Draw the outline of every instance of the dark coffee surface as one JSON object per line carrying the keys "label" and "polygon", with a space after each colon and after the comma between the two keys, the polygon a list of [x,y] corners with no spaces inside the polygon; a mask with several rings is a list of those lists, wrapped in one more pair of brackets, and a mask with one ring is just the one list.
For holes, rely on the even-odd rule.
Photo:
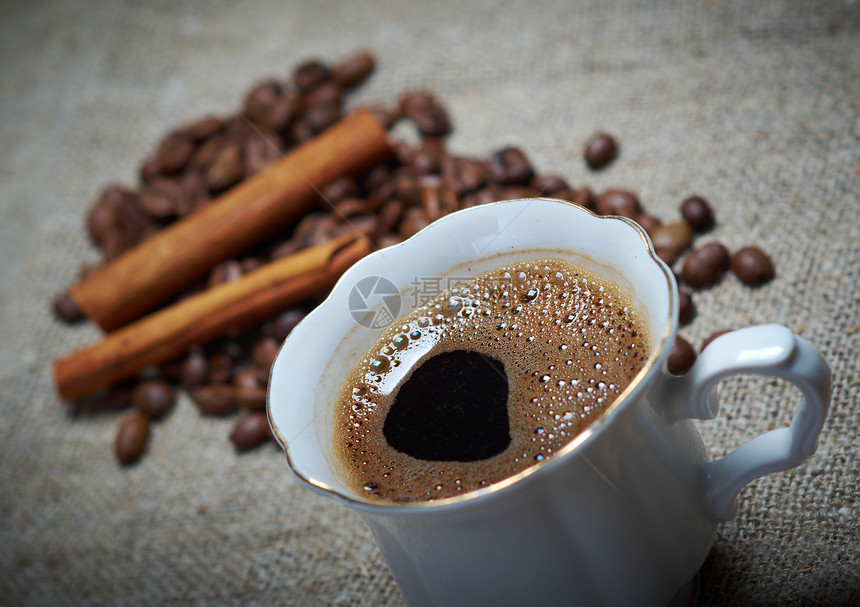
{"label": "dark coffee surface", "polygon": [[346,477],[358,494],[393,501],[423,501],[450,497],[493,484],[544,460],[578,435],[610,405],[640,369],[650,353],[646,325],[619,287],[579,266],[561,260],[539,259],[502,267],[458,283],[391,324],[357,364],[344,385],[336,407],[334,443]]}
{"label": "dark coffee surface", "polygon": [[507,409],[508,383],[503,364],[480,353],[458,350],[439,354],[420,364],[400,389],[383,425],[383,434],[389,445],[398,451],[418,459],[448,461],[475,461],[489,458],[502,452],[510,444],[509,423]]}

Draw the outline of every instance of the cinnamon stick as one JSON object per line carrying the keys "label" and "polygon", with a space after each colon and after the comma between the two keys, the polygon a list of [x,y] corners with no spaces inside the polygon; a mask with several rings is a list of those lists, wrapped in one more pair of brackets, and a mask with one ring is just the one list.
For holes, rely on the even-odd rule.
{"label": "cinnamon stick", "polygon": [[68,400],[77,400],[97,390],[133,376],[148,365],[157,364],[174,359],[193,345],[205,343],[231,330],[260,321],[333,285],[343,272],[356,261],[370,252],[370,244],[364,236],[348,234],[267,264],[235,281],[221,284],[134,322],[106,336],[103,340],[78,350],[54,362],[54,377],[59,395]]}
{"label": "cinnamon stick", "polygon": [[179,292],[219,262],[236,254],[254,242],[308,211],[315,203],[318,189],[339,176],[359,173],[385,160],[393,153],[387,141],[387,133],[370,111],[360,111],[346,118],[230,190],[207,206],[155,234],[118,258],[71,287],[68,293],[81,310],[105,330],[113,330],[149,312]]}

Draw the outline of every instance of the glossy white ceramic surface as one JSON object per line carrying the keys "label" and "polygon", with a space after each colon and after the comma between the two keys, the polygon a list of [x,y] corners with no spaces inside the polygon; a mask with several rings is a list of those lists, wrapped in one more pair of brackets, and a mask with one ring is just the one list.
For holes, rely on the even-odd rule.
{"label": "glossy white ceramic surface", "polygon": [[[515,605],[543,603],[577,605],[665,605],[696,574],[710,548],[718,521],[732,516],[737,491],[753,477],[795,465],[812,452],[829,403],[829,370],[812,346],[783,327],[760,327],[727,335],[711,344],[688,376],[676,379],[665,372],[665,360],[676,331],[677,289],[673,274],[653,255],[647,235],[628,219],[598,217],[574,205],[550,199],[526,199],[479,206],[446,216],[404,243],[370,255],[347,271],[324,303],[292,331],[273,365],[269,393],[269,418],[293,472],[312,489],[354,508],[367,521],[402,591],[412,605]],[[417,277],[467,277],[503,264],[543,256],[563,257],[591,268],[624,287],[648,320],[653,351],[643,370],[608,411],[564,449],[520,474],[482,490],[444,500],[407,504],[371,501],[346,486],[332,447],[335,398],[342,379],[380,333],[359,325],[349,309],[349,291],[363,278],[380,275],[400,287],[404,308],[410,304],[408,292]],[[718,412],[711,388],[723,377],[738,372],[779,375],[797,384],[806,398],[790,429],[758,437],[719,461],[712,463],[690,418],[709,418]]]}

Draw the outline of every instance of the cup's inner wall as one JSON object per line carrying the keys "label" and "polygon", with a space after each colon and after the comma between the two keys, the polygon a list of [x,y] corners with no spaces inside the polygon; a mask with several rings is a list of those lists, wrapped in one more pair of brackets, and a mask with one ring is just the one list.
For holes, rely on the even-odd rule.
{"label": "cup's inner wall", "polygon": [[[273,369],[269,398],[270,416],[287,449],[289,461],[294,471],[315,486],[329,488],[352,499],[365,500],[348,486],[332,445],[335,402],[341,385],[358,359],[372,346],[384,328],[372,329],[360,325],[349,305],[349,293],[359,281],[370,276],[381,276],[401,289],[401,314],[408,312],[414,301],[411,291],[422,278],[457,278],[473,276],[505,264],[544,257],[561,258],[583,266],[612,281],[627,292],[648,322],[652,348],[647,368],[665,358],[665,344],[673,329],[672,319],[676,311],[675,283],[670,271],[651,254],[645,233],[625,220],[599,217],[565,202],[543,199],[530,199],[505,202],[476,207],[447,216],[400,245],[371,254],[347,272],[324,303],[304,320],[287,339]],[[372,296],[368,306],[382,305],[381,296],[374,302]]]}

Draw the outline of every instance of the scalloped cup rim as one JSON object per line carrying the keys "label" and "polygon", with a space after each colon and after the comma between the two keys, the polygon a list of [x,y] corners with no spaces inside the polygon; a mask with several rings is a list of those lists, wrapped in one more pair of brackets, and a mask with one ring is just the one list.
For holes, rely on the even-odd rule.
{"label": "scalloped cup rim", "polygon": [[[626,404],[634,401],[664,366],[669,350],[669,342],[677,329],[677,288],[672,271],[657,257],[649,237],[641,227],[630,219],[619,216],[601,216],[570,202],[551,198],[537,197],[495,202],[454,212],[432,223],[410,238],[398,244],[374,252],[357,262],[342,275],[323,302],[307,315],[284,341],[273,364],[266,405],[267,415],[276,439],[284,451],[290,471],[309,488],[359,508],[374,510],[384,509],[415,510],[444,508],[472,502],[484,496],[496,493],[517,484],[574,453],[598,434]],[[326,321],[330,311],[340,302],[345,310],[350,288],[364,275],[383,275],[381,268],[396,258],[399,267],[409,266],[411,274],[420,274],[415,268],[429,265],[444,268],[439,274],[449,273],[457,267],[477,264],[502,255],[495,253],[449,265],[416,255],[448,232],[456,232],[457,224],[468,225],[483,215],[503,214],[516,205],[526,205],[514,218],[535,203],[543,206],[547,213],[561,212],[555,205],[576,209],[592,221],[611,222],[627,235],[663,275],[667,296],[665,313],[658,326],[651,326],[651,353],[640,371],[610,406],[577,436],[554,454],[514,475],[480,489],[465,494],[442,499],[412,502],[397,502],[370,500],[348,490],[340,490],[304,471],[289,448],[307,428],[291,439],[286,439],[278,424],[289,404],[289,398],[282,398],[282,377],[285,373],[285,352],[300,348],[297,343],[331,326]],[[318,346],[326,348],[326,360],[330,362],[344,342],[348,333],[354,332],[356,322],[352,321],[353,326],[333,336]],[[503,254],[510,256],[521,255],[528,251],[550,253],[568,245],[540,247],[533,238],[529,246],[516,246]],[[590,266],[591,256],[565,248],[570,257],[590,259],[582,265]],[[625,273],[615,265],[596,263],[614,269],[618,277]],[[304,389],[310,394],[315,394],[320,382]],[[366,340],[363,352],[375,342],[375,336]],[[355,363],[345,363],[343,378]],[[512,219],[497,235],[501,235],[513,223]],[[655,320],[646,314],[650,326]],[[302,397],[287,393],[296,401]],[[308,424],[312,425],[317,420],[314,415]],[[401,285],[401,293],[410,285]],[[508,261],[499,261],[495,266],[502,265]],[[630,293],[636,300],[638,294]],[[377,270],[368,274],[369,269]]]}

